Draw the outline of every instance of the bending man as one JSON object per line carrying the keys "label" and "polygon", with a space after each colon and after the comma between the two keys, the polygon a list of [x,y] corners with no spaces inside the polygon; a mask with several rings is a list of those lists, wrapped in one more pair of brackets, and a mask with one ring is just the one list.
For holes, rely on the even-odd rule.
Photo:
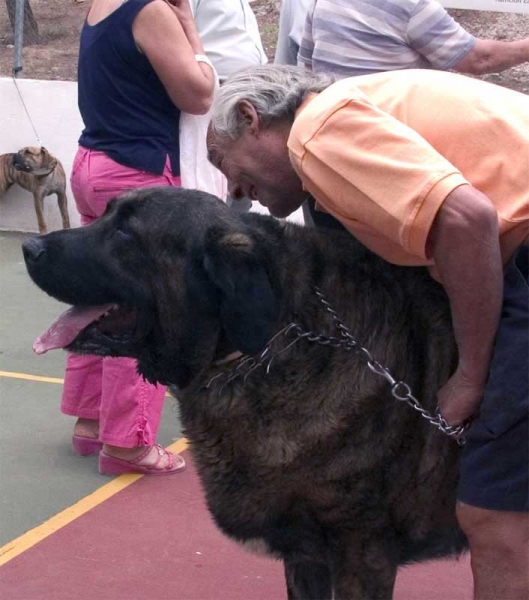
{"label": "bending man", "polygon": [[335,82],[302,68],[272,66],[250,69],[231,75],[222,87],[213,105],[208,144],[210,160],[226,175],[232,196],[246,196],[259,201],[278,217],[287,217],[312,195],[317,208],[337,220],[371,250],[394,264],[427,266],[445,288],[451,304],[453,325],[459,352],[459,365],[438,395],[441,412],[452,426],[474,418],[463,454],[457,511],[459,522],[469,538],[476,600],[503,598],[522,600],[528,596],[528,443],[529,287],[527,283],[529,222],[529,98],[517,92],[455,74],[430,70],[395,71],[346,79]]}

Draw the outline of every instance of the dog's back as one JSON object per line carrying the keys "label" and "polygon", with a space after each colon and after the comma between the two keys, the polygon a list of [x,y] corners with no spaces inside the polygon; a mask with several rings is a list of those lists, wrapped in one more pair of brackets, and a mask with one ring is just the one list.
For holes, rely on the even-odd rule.
{"label": "dog's back", "polygon": [[13,165],[13,160],[14,154],[12,153],[0,154],[0,197],[4,195],[7,191],[15,182],[12,177]]}

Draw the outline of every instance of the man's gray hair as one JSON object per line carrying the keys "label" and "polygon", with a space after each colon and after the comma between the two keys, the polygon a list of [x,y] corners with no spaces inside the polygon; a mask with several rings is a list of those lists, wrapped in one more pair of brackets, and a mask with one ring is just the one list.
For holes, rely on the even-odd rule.
{"label": "man's gray hair", "polygon": [[240,102],[246,100],[254,107],[261,120],[262,125],[266,127],[275,121],[286,120],[293,122],[296,111],[310,92],[320,93],[334,81],[329,75],[317,74],[306,68],[280,65],[267,65],[243,69],[230,75],[217,91],[211,113],[211,129],[217,136],[237,139],[242,132],[244,120],[238,108]]}

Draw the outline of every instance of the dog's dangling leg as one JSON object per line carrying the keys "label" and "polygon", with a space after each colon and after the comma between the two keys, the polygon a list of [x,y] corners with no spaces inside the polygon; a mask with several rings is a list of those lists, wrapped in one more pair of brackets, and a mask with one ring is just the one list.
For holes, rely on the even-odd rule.
{"label": "dog's dangling leg", "polygon": [[62,218],[63,228],[69,230],[70,226],[67,197],[65,193],[58,193],[57,196],[58,204],[60,212]]}
{"label": "dog's dangling leg", "polygon": [[327,565],[316,562],[291,562],[285,559],[284,566],[288,600],[332,600],[333,596],[332,578],[330,569]]}
{"label": "dog's dangling leg", "polygon": [[42,235],[47,233],[47,226],[43,214],[43,197],[38,194],[34,194],[34,202],[35,210],[37,218],[39,233]]}

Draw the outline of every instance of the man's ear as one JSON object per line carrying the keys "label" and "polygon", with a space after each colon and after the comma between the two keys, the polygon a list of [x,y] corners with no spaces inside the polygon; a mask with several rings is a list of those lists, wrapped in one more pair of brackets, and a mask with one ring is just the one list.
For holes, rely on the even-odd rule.
{"label": "man's ear", "polygon": [[212,228],[206,236],[204,266],[208,275],[220,292],[220,313],[222,324],[228,338],[235,348],[245,354],[253,355],[262,350],[270,338],[278,317],[279,305],[266,271],[264,261],[259,258],[255,249],[255,243],[248,234],[234,231],[230,232],[219,228]]}
{"label": "man's ear", "polygon": [[249,101],[245,100],[241,100],[238,104],[238,110],[244,124],[247,129],[250,133],[254,134],[258,133],[261,128],[261,121],[259,116],[255,108]]}

